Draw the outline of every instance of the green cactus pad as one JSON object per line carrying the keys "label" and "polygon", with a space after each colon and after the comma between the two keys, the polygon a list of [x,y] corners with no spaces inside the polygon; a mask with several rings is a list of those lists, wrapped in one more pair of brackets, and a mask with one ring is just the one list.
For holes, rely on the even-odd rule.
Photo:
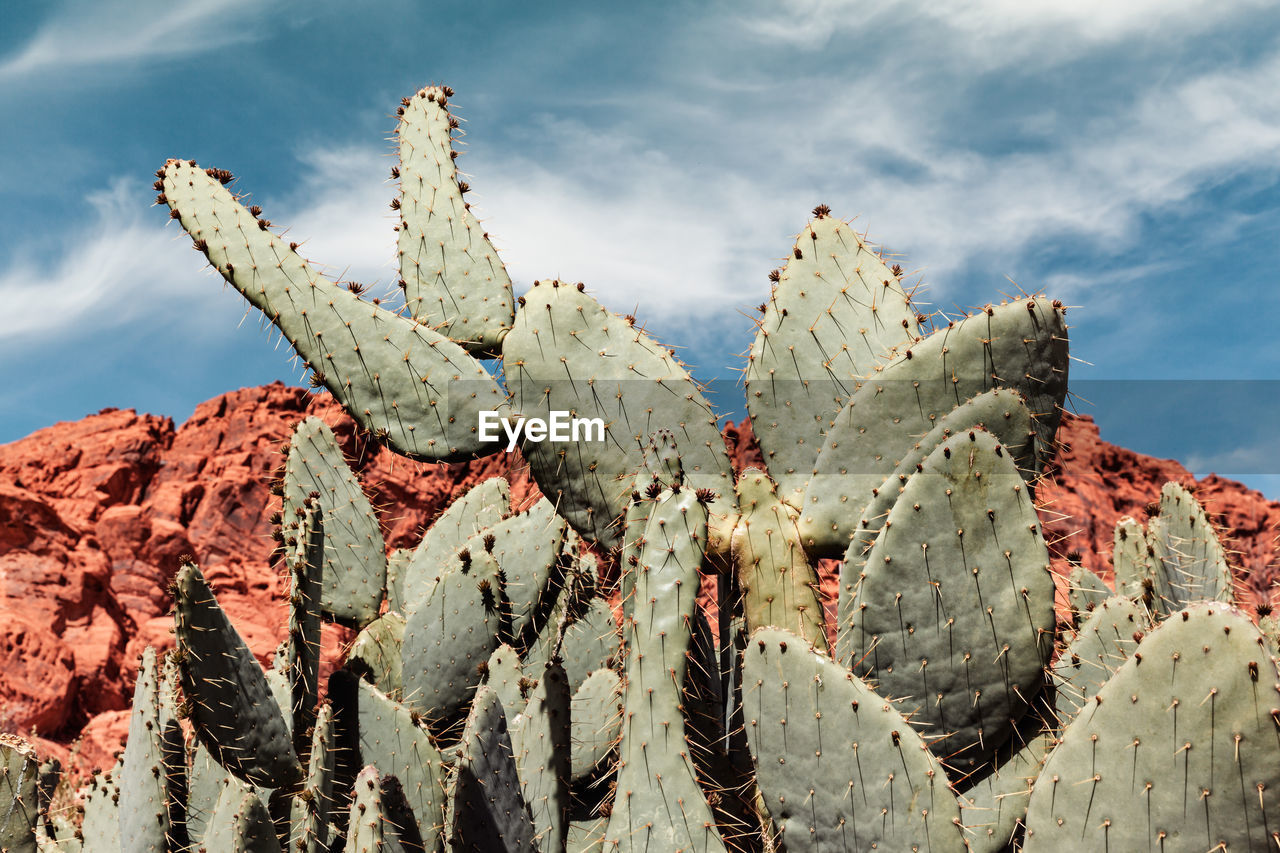
{"label": "green cactus pad", "polygon": [[417,820],[420,833],[424,839],[437,837],[444,824],[444,761],[425,730],[416,724],[409,708],[389,698],[363,680],[358,686],[358,730],[360,765],[375,765],[381,773],[394,775],[399,781],[405,797]]}
{"label": "green cactus pad", "polygon": [[1156,554],[1164,569],[1158,576],[1156,590],[1166,612],[1174,612],[1195,601],[1214,600],[1229,602],[1233,600],[1234,582],[1214,526],[1209,522],[1203,509],[1191,493],[1177,483],[1168,482],[1161,489],[1160,514],[1149,526]]}
{"label": "green cactus pad", "polygon": [[3,764],[0,774],[0,850],[16,853],[36,853],[36,827],[40,811],[38,791],[40,763],[33,747],[25,741],[13,735],[0,733],[0,760]]}
{"label": "green cactus pad", "polygon": [[506,853],[538,853],[534,824],[521,795],[519,780],[504,712],[496,692],[483,685],[477,692],[458,751],[447,828],[449,849],[455,853],[490,853],[497,850]]}
{"label": "green cactus pad", "polygon": [[198,848],[204,836],[208,822],[226,785],[231,777],[204,745],[196,741],[192,754],[188,774],[189,781],[186,808],[186,827],[190,843]]}
{"label": "green cactus pad", "polygon": [[404,687],[406,704],[423,715],[437,737],[444,736],[462,717],[473,690],[482,680],[482,666],[501,642],[505,609],[500,568],[494,557],[486,551],[472,552],[464,548],[444,572],[428,598],[408,615],[402,649]]}
{"label": "green cactus pad", "polygon": [[415,549],[411,548],[392,549],[387,558],[387,571],[386,590],[389,610],[395,613],[402,614],[406,611],[403,594],[404,580]]}
{"label": "green cactus pad", "polygon": [[129,730],[120,779],[120,816],[122,837],[129,839],[131,847],[143,853],[165,853],[169,847],[170,825],[170,807],[169,776],[165,763],[164,732],[160,712],[160,694],[163,688],[154,648],[148,647],[143,653],[134,692]]}
{"label": "green cactus pad", "polygon": [[571,690],[576,690],[591,673],[600,669],[617,667],[621,659],[621,633],[609,600],[601,597],[593,597],[581,615],[568,621],[561,647],[561,655]]}
{"label": "green cactus pad", "polygon": [[393,838],[389,838],[388,825],[390,821],[383,807],[379,769],[368,765],[358,773],[353,789],[348,824],[348,833],[344,849],[346,853],[404,853]]}
{"label": "green cactus pad", "polygon": [[488,659],[485,675],[485,683],[497,693],[510,720],[522,711],[526,700],[524,693],[526,686],[524,671],[519,655],[511,646],[504,643],[497,648]]}
{"label": "green cactus pad", "polygon": [[315,581],[323,592],[318,602],[325,613],[337,621],[360,628],[377,618],[386,582],[387,561],[384,541],[379,522],[360,484],[348,466],[330,428],[318,418],[308,417],[297,426],[292,437],[285,466],[283,505],[286,544],[295,540],[302,545],[305,506],[308,496],[314,494],[323,513],[323,565],[315,570]]}
{"label": "green cactus pad", "polygon": [[1082,565],[1076,565],[1068,577],[1068,600],[1078,623],[1088,619],[1094,608],[1113,596],[1113,592],[1097,574]]}
{"label": "green cactus pad", "polygon": [[290,581],[288,636],[286,642],[284,661],[290,687],[290,704],[288,708],[296,755],[305,755],[310,746],[305,733],[312,727],[318,699],[321,637],[321,574],[325,572],[326,522],[321,505],[312,504],[305,509],[295,548],[286,560]]}
{"label": "green cactus pad", "polygon": [[1056,739],[1049,732],[1041,732],[1020,745],[1012,742],[1000,751],[994,772],[960,795],[961,817],[972,853],[1005,853],[1024,821],[1031,790]]}
{"label": "green cactus pad", "polygon": [[1157,578],[1156,559],[1154,554],[1148,547],[1143,526],[1128,515],[1118,521],[1115,527],[1113,539],[1113,558],[1115,593],[1136,599],[1144,599],[1151,605],[1155,604],[1154,590]]}
{"label": "green cactus pad", "polygon": [[868,556],[854,595],[853,617],[839,646],[840,658],[887,697],[907,697],[904,710],[927,738],[946,736],[935,748],[960,777],[988,759],[1012,734],[1012,727],[1040,688],[1054,640],[1054,588],[1047,550],[1030,495],[1009,454],[984,430],[975,430],[954,436],[935,449],[907,483]]}
{"label": "green cactus pad", "polygon": [[818,576],[805,555],[796,526],[796,513],[779,499],[777,490],[766,474],[755,469],[746,469],[739,478],[736,489],[741,519],[733,533],[732,550],[743,598],[743,609],[749,631],[766,625],[791,630],[822,651],[828,650],[822,602],[818,590]]}
{"label": "green cactus pad", "polygon": [[1152,627],[1150,616],[1141,604],[1123,596],[1115,596],[1102,601],[1087,614],[1074,637],[1055,663],[1053,669],[1056,686],[1056,708],[1059,719],[1064,725],[1094,696],[1137,647],[1141,639]]}
{"label": "green cactus pad", "polygon": [[669,351],[645,333],[602,307],[579,289],[567,283],[543,281],[529,290],[512,330],[503,343],[503,368],[515,411],[525,417],[549,418],[552,411],[567,411],[579,418],[601,418],[605,425],[604,440],[552,441],[526,442],[521,446],[539,488],[580,535],[607,548],[621,543],[619,520],[626,508],[635,473],[643,461],[643,448],[651,432],[666,427],[678,435],[686,479],[692,488],[711,488],[721,496],[712,512],[727,514],[732,504],[732,471],[715,416],[696,383]]}
{"label": "green cactus pad", "polygon": [[817,215],[798,236],[791,257],[780,272],[750,350],[745,375],[747,409],[767,467],[783,500],[798,506],[822,446],[825,432],[861,379],[872,373],[892,347],[912,345],[919,337],[918,319],[897,277],[849,224],[818,209]]}
{"label": "green cactus pad", "polygon": [[281,847],[267,807],[255,792],[233,781],[225,787],[209,820],[202,845],[206,851],[226,851],[230,853],[281,853]]}
{"label": "green cactus pad", "polygon": [[522,711],[517,715],[507,709],[508,727],[523,798],[530,811],[538,848],[543,851],[564,849],[570,801],[571,747],[571,696],[564,669],[555,661],[546,666]]}
{"label": "green cactus pad", "polygon": [[1176,613],[1151,632],[1066,729],[1036,783],[1028,809],[1025,851],[1098,850],[1148,851],[1266,850],[1276,845],[1280,810],[1280,747],[1276,741],[1280,717],[1280,673],[1263,646],[1262,637],[1245,614],[1219,602],[1205,602]]}
{"label": "green cactus pad", "polygon": [[215,269],[270,320],[361,427],[374,433],[401,454],[429,461],[460,461],[496,451],[499,446],[481,443],[478,437],[479,412],[489,410],[506,411],[503,394],[483,366],[447,337],[422,324],[364,300],[320,276],[293,248],[238,202],[218,180],[187,161],[170,160],[163,171],[163,192],[169,206]]}
{"label": "green cactus pad", "polygon": [[400,160],[401,199],[399,204],[398,255],[407,304],[414,317],[477,354],[493,355],[514,320],[514,306],[511,281],[494,247],[465,202],[456,167],[452,142],[457,124],[448,111],[446,91],[430,85],[406,100],[397,130]]}
{"label": "green cactus pad", "polygon": [[223,767],[247,782],[269,788],[286,787],[301,781],[301,768],[291,743],[289,728],[273,697],[263,670],[221,608],[199,569],[192,563],[183,564],[176,577],[176,639],[181,661],[183,690],[191,706],[190,720],[198,737]]}
{"label": "green cactus pad", "polygon": [[353,789],[353,795],[349,816],[345,853],[416,853],[425,849],[434,851],[438,835],[432,837],[426,847],[405,796],[400,782],[395,776],[382,774],[376,766],[366,766],[357,776]]}
{"label": "green cactus pad", "polygon": [[590,779],[609,764],[610,758],[615,755],[621,734],[623,696],[621,679],[612,669],[602,669],[591,673],[572,696],[571,780],[576,784]]}
{"label": "green cactus pad", "polygon": [[414,552],[404,572],[397,600],[391,601],[391,609],[406,615],[427,598],[441,574],[469,538],[484,529],[498,523],[510,513],[509,483],[503,477],[492,477],[474,486],[461,497],[453,501],[435,520]]}
{"label": "green cactus pad", "polygon": [[466,545],[473,553],[489,549],[500,567],[504,580],[504,594],[510,605],[510,640],[517,649],[526,649],[545,625],[564,576],[559,568],[558,559],[567,524],[556,514],[555,508],[544,496],[527,510],[513,515],[470,537]]}
{"label": "green cactus pad", "polygon": [[915,437],[927,435],[953,408],[996,386],[1018,391],[1034,418],[1037,448],[1033,471],[1038,474],[1054,452],[1054,439],[1067,386],[1068,345],[1062,308],[1042,298],[1018,300],[990,308],[939,330],[912,347],[900,349],[883,369],[860,386],[832,423],[805,494],[799,527],[810,556],[838,556],[847,548],[860,515],[878,487],[910,451]]}
{"label": "green cactus pad", "polygon": [[[83,798],[83,816],[81,831],[84,842],[82,853],[121,853],[120,815],[118,803],[120,794],[119,779],[121,765],[119,761],[111,771],[95,774],[88,785]],[[0,746],[8,736],[0,735]],[[9,779],[18,778],[10,771]],[[23,849],[15,846],[14,851]]]}
{"label": "green cactus pad", "polygon": [[[622,852],[651,850],[722,851],[726,849],[706,799],[699,787],[683,714],[684,691],[692,639],[692,623],[699,586],[699,571],[707,541],[708,510],[690,488],[676,484],[679,494],[668,489],[658,495],[651,510],[635,580],[633,615],[624,628],[627,651],[624,710],[615,801],[606,833],[605,850]],[[654,815],[671,815],[656,821]]]}
{"label": "green cactus pad", "polygon": [[943,772],[912,725],[889,703],[841,665],[812,649],[806,641],[787,631],[767,628],[752,633],[744,653],[743,704],[747,735],[762,796],[788,853],[811,851],[916,850],[946,851],[966,849],[959,827],[959,807]]}
{"label": "green cactus pad", "polygon": [[403,697],[403,681],[401,652],[406,623],[405,618],[396,612],[387,612],[362,630],[353,642],[346,656],[347,666],[369,680],[383,692],[396,699]]}
{"label": "green cactus pad", "polygon": [[[837,614],[840,625],[848,625],[852,619],[853,593],[869,552],[884,523],[911,476],[917,472],[931,453],[953,435],[979,426],[991,433],[1012,456],[1020,472],[1027,478],[1033,466],[1034,438],[1030,415],[1020,394],[1010,389],[992,389],[976,396],[957,407],[940,419],[930,432],[912,445],[890,475],[872,491],[857,523],[852,529],[852,540],[840,567]],[[849,650],[841,650],[841,656],[847,656]]]}
{"label": "green cactus pad", "polygon": [[291,800],[290,825],[291,848],[306,853],[318,853],[327,849],[331,841],[330,832],[331,812],[334,806],[334,783],[336,738],[331,704],[325,703],[318,708],[311,738],[306,777],[301,794]]}

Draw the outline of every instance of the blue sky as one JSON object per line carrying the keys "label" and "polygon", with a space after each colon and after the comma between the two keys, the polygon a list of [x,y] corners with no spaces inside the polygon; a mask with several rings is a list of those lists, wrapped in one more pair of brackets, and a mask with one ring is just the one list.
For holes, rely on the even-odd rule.
{"label": "blue sky", "polygon": [[[635,313],[667,343],[680,346],[700,379],[732,381],[752,335],[751,308],[767,296],[767,278],[816,204],[825,202],[899,257],[931,307],[953,313],[1021,290],[1041,290],[1070,304],[1077,410],[1097,416],[1105,439],[1243,480],[1280,498],[1280,344],[1280,15],[1270,3],[1197,0],[895,2],[891,0],[632,4],[426,3],[312,4],[209,0],[201,2],[10,3],[0,26],[0,320],[0,443],[110,405],[186,418],[196,403],[230,389],[301,375],[237,294],[220,285],[153,201],[152,172],[171,156],[229,169],[271,219],[332,272],[386,289],[395,281],[390,136],[398,100],[429,81],[449,83],[464,128],[472,198],[520,288],[549,275],[582,281],[611,309]],[[730,390],[716,399],[741,416],[740,396]]]}

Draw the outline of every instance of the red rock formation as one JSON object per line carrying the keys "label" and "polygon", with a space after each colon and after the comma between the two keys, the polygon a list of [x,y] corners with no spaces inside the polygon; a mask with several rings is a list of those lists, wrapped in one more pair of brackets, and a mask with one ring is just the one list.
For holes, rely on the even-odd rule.
{"label": "red rock formation", "polygon": [[1242,603],[1268,601],[1277,573],[1275,554],[1276,536],[1280,529],[1280,502],[1268,501],[1263,495],[1236,482],[1211,475],[1199,481],[1178,462],[1141,455],[1102,440],[1097,426],[1088,416],[1066,416],[1059,434],[1060,450],[1053,475],[1036,492],[1055,555],[1061,558],[1078,551],[1085,565],[1109,580],[1112,574],[1111,556],[1114,526],[1125,514],[1145,522],[1145,506],[1158,500],[1162,485],[1173,480],[1192,490],[1213,522],[1220,527],[1237,580],[1238,596]]}
{"label": "red rock formation", "polygon": [[[501,474],[511,479],[516,506],[527,506],[538,495],[518,454],[499,454],[473,463],[449,466],[412,463],[367,442],[330,398],[275,384],[230,393],[202,404],[180,429],[168,419],[109,409],[75,423],[60,423],[0,449],[0,730],[37,731],[55,752],[83,733],[80,760],[85,768],[108,765],[124,736],[137,656],[148,643],[164,650],[171,645],[168,586],[182,554],[193,554],[256,655],[265,663],[281,639],[285,618],[282,582],[271,565],[270,514],[279,508],[268,484],[294,422],[316,414],[331,426],[380,511],[390,547],[414,546],[423,528],[458,493],[484,477]],[[1069,418],[1061,431],[1065,446],[1054,482],[1041,487],[1040,496],[1049,511],[1065,516],[1046,524],[1059,553],[1080,550],[1087,564],[1107,572],[1112,526],[1121,515],[1140,513],[1168,478],[1199,487],[1198,495],[1234,534],[1233,546],[1253,588],[1268,588],[1274,575],[1271,558],[1280,505],[1229,481],[1211,477],[1198,483],[1178,464],[1144,457],[1103,442],[1089,418]],[[749,422],[725,427],[726,442],[736,468],[761,464]],[[324,650],[331,665],[349,634],[328,625]]]}
{"label": "red rock formation", "polygon": [[[179,430],[168,419],[109,409],[75,423],[62,423],[0,448],[0,704],[0,730],[32,731],[65,744],[94,717],[128,708],[139,653],[148,645],[171,647],[168,585],[183,554],[194,555],[253,652],[265,663],[284,636],[283,584],[271,564],[270,514],[280,508],[268,483],[294,423],[311,414],[329,423],[382,515],[390,546],[415,545],[422,529],[460,489],[495,473],[509,476],[518,507],[537,495],[518,455],[501,454],[466,465],[438,466],[409,462],[360,438],[353,423],[330,398],[275,384],[230,393],[202,404]],[[96,765],[110,754],[104,744],[124,729],[95,722],[84,758]],[[325,652],[332,662],[347,634],[327,626]]]}

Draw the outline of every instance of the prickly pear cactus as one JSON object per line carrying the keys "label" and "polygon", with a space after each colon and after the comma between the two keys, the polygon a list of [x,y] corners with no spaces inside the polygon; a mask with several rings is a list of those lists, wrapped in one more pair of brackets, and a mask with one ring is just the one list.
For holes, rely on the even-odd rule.
{"label": "prickly pear cactus", "polygon": [[768,469],[777,484],[780,497],[797,507],[815,466],[828,426],[862,379],[874,372],[893,347],[912,345],[919,336],[917,316],[897,277],[848,223],[831,216],[825,205],[814,209],[814,218],[799,235],[784,268],[769,275],[775,282],[748,357],[745,379],[747,408]]}
{"label": "prickly pear cactus", "polygon": [[480,411],[506,411],[503,395],[481,364],[441,333],[366,300],[321,276],[297,253],[297,245],[286,242],[269,230],[269,223],[241,205],[219,179],[190,161],[171,160],[161,171],[162,199],[218,272],[280,329],[321,385],[325,385],[360,425],[406,456],[433,461],[459,461],[492,452],[497,447],[480,442],[477,429]]}
{"label": "prickly pear cactus", "polygon": [[766,627],[752,634],[744,654],[743,708],[748,736],[762,796],[788,853],[807,851],[917,850],[964,851],[957,800],[949,790],[947,776],[915,729],[902,714],[842,666],[812,648],[804,639],[786,631]]}
{"label": "prickly pear cactus", "polygon": [[935,746],[951,767],[969,769],[988,759],[1012,734],[1012,727],[1038,692],[1051,654],[1054,627],[1053,584],[1046,547],[1027,487],[1009,455],[989,432],[975,430],[954,436],[933,451],[907,483],[858,573],[851,618],[838,643],[838,658],[887,697],[908,697],[903,708],[926,736],[946,736]]}
{"label": "prickly pear cactus", "polygon": [[[699,570],[707,543],[707,509],[696,491],[683,481],[679,457],[672,459],[663,490],[654,497],[636,573],[633,612],[624,631],[627,658],[622,732],[615,801],[606,832],[605,850],[622,852],[652,850],[726,851],[710,807],[698,785],[691,749],[686,741],[683,708]],[[653,815],[672,815],[666,820],[654,820]]]}
{"label": "prickly pear cactus", "polygon": [[818,556],[837,556],[847,548],[860,515],[875,490],[911,450],[913,437],[928,434],[951,409],[992,388],[1009,388],[1018,392],[1035,418],[1032,426],[1037,435],[1034,471],[1038,473],[1054,452],[1054,439],[1067,386],[1067,330],[1061,305],[1040,299],[1021,299],[987,309],[936,331],[913,346],[900,348],[883,369],[867,379],[851,396],[829,429],[804,495],[800,527],[807,551]]}
{"label": "prickly pear cactus", "polygon": [[713,511],[727,514],[732,492],[732,471],[714,413],[683,365],[650,335],[602,307],[579,287],[561,281],[541,281],[524,295],[513,329],[503,341],[503,367],[515,412],[524,417],[550,418],[552,411],[568,411],[580,418],[602,418],[605,440],[588,440],[587,431],[571,442],[525,442],[522,449],[542,492],[582,537],[608,548],[620,542],[619,518],[624,514],[634,472],[642,464],[643,448],[651,432],[663,428],[680,431],[682,460],[691,488],[710,488],[723,497]]}
{"label": "prickly pear cactus", "polygon": [[1148,636],[1063,732],[1060,745],[1051,754],[1033,791],[1028,811],[1026,851],[1095,850],[1266,850],[1277,844],[1276,818],[1280,803],[1280,751],[1276,735],[1280,709],[1280,674],[1250,618],[1226,604],[1205,601],[1173,615]]}
{"label": "prickly pear cactus", "polygon": [[470,186],[458,177],[455,160],[458,155],[452,144],[455,133],[461,135],[457,119],[449,113],[448,101],[453,92],[447,87],[428,86],[403,101],[396,133],[401,164],[392,173],[400,179],[401,196],[393,206],[399,210],[402,222],[397,230],[401,283],[412,316],[477,354],[494,355],[513,321],[514,309],[511,280],[487,233],[483,231],[463,196]]}
{"label": "prickly pear cactus", "polygon": [[267,788],[286,787],[301,781],[302,771],[291,742],[289,727],[268,685],[263,670],[221,608],[199,569],[189,562],[180,569],[174,583],[176,602],[176,639],[185,695],[190,703],[190,718],[197,736],[221,764],[243,781]]}

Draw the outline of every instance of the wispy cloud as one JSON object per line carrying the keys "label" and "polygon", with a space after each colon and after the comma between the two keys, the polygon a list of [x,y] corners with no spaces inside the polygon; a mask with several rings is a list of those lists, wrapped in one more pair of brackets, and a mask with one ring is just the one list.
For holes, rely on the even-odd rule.
{"label": "wispy cloud", "polygon": [[104,3],[87,0],[58,7],[28,42],[11,55],[0,60],[0,80],[29,79],[40,74],[77,71],[89,67],[127,65],[206,52],[255,38],[253,25],[273,4],[251,0],[192,0],[176,3],[153,0],[133,0],[127,3]]}
{"label": "wispy cloud", "polygon": [[1081,50],[1123,41],[1198,35],[1268,6],[1266,0],[1127,0],[1123,2],[1092,0],[1064,3],[1053,0],[963,0],[956,2],[921,4],[898,0],[786,0],[780,10],[774,3],[757,4],[740,14],[737,22],[742,29],[765,42],[787,44],[810,49],[826,46],[838,37],[867,32],[901,33],[905,21],[915,38],[884,43],[885,53],[902,51],[932,62],[962,59],[971,71],[995,68],[1012,63],[1051,64],[1078,56]]}
{"label": "wispy cloud", "polygon": [[99,329],[128,324],[143,316],[154,318],[158,312],[179,319],[199,303],[209,303],[207,291],[174,286],[202,267],[187,242],[176,240],[174,231],[164,231],[159,214],[147,217],[150,198],[140,185],[119,179],[108,188],[89,195],[88,202],[95,213],[90,222],[63,236],[65,252],[56,263],[42,264],[29,258],[5,269],[0,276],[0,340],[24,346],[36,334],[46,343],[74,340],[90,327]]}

